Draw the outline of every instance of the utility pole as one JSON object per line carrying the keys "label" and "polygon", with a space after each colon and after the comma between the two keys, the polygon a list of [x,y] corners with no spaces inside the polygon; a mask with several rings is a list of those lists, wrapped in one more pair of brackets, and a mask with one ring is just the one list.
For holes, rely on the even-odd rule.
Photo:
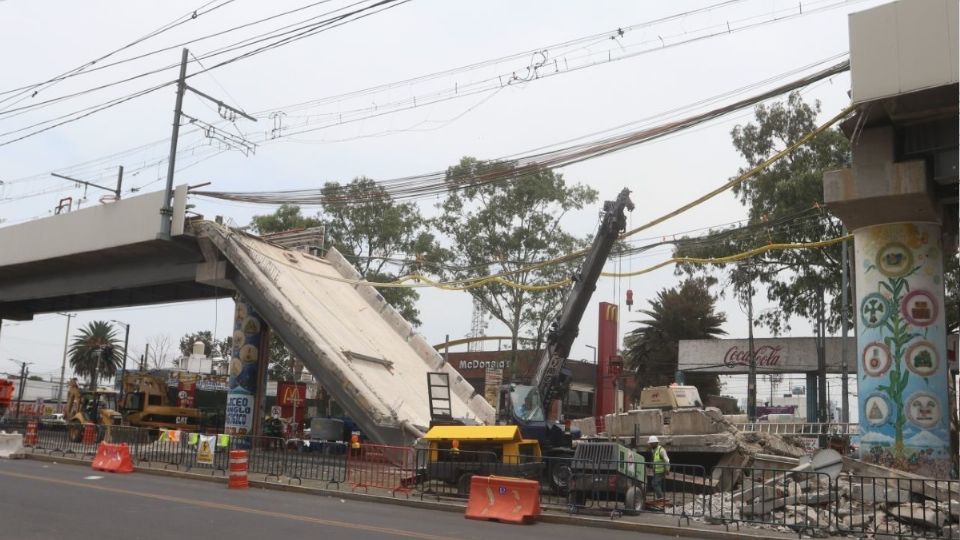
{"label": "utility pole", "polygon": [[754,324],[753,313],[753,291],[752,278],[748,288],[749,299],[747,299],[748,319],[748,353],[749,363],[748,386],[748,402],[747,409],[749,420],[754,423],[757,417],[756,410],[756,395],[757,391],[756,384],[756,362],[753,329]]}
{"label": "utility pole", "polygon": [[[827,401],[828,394],[826,382],[825,339],[826,330],[824,289],[821,285],[817,290],[818,296],[817,339],[816,343],[818,366],[817,378],[818,382],[817,386],[818,394],[817,404],[818,414],[818,422],[822,424],[828,422],[827,413],[828,404]],[[825,434],[821,431],[820,440],[820,447],[825,447]]]}
{"label": "utility pole", "polygon": [[123,348],[124,352],[123,360],[120,378],[120,398],[122,402],[124,391],[124,384],[127,362],[127,353],[129,340],[130,324],[115,320],[110,321],[125,326],[125,335]]}
{"label": "utility pole", "polygon": [[23,395],[25,387],[26,378],[28,374],[27,365],[33,362],[27,362],[10,359],[11,362],[19,363],[21,368],[18,394],[17,399],[17,409],[15,415],[15,419],[19,419],[20,413],[22,407]]}
{"label": "utility pole", "polygon": [[841,242],[841,280],[842,284],[841,299],[841,334],[842,338],[841,345],[841,423],[849,423],[849,400],[847,346],[848,328],[848,304],[849,300],[848,291],[848,241]]}
{"label": "utility pole", "polygon": [[145,346],[145,352],[143,357],[143,361],[141,362],[140,371],[146,371],[146,368],[149,362],[149,342],[147,342]]}
{"label": "utility pole", "polygon": [[74,314],[60,314],[67,317],[67,322],[64,343],[63,353],[60,376],[57,395],[58,403],[58,412],[63,413],[62,391],[65,374],[65,365],[67,360],[69,335],[70,329],[70,324],[72,317],[77,316]]}
{"label": "utility pole", "polygon": [[180,123],[181,119],[183,98],[186,88],[186,70],[189,51],[185,47],[182,52],[182,56],[177,86],[177,90],[171,138],[170,154],[168,160],[168,168],[163,205],[161,209],[161,227],[160,238],[166,240],[170,238],[171,226],[171,221],[173,213],[171,202],[174,175]]}
{"label": "utility pole", "polygon": [[[173,193],[173,184],[176,162],[176,156],[181,118],[185,116],[182,109],[185,92],[189,90],[200,97],[217,104],[222,116],[226,117],[222,111],[241,116],[256,123],[256,119],[240,110],[228,105],[217,99],[186,84],[187,77],[186,72],[189,52],[187,48],[183,48],[179,74],[177,82],[177,90],[173,122],[168,166],[163,205],[160,211],[161,217],[161,226],[158,239],[169,240],[171,236],[173,210],[171,202]],[[239,143],[248,149],[256,146],[240,138]],[[211,133],[216,132],[217,128],[208,124],[206,128],[209,137]],[[238,140],[236,136],[230,136],[235,146]],[[195,122],[195,118],[190,121]]]}

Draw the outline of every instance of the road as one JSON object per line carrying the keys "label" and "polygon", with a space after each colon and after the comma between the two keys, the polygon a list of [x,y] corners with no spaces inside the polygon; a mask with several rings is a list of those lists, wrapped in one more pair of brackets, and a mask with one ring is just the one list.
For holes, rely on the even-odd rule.
{"label": "road", "polygon": [[229,490],[223,484],[142,474],[114,475],[94,471],[88,467],[26,460],[0,460],[0,520],[3,538],[34,539],[70,538],[76,540],[115,538],[148,540],[178,538],[228,538],[232,540],[274,538],[312,538],[321,537],[371,539],[408,538],[430,540],[509,540],[536,537],[558,540],[582,540],[586,538],[650,540],[668,537],[629,532],[551,524],[515,525],[465,519],[461,514],[321,496],[259,489]]}

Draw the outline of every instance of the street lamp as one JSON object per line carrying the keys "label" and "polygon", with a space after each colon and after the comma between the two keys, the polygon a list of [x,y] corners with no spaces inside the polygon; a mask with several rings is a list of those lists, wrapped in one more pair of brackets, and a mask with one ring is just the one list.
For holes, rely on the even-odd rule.
{"label": "street lamp", "polygon": [[128,354],[127,353],[130,329],[130,325],[120,321],[112,320],[110,321],[125,326],[125,334],[123,350],[124,350],[122,368],[120,378],[120,398],[122,402],[124,390],[124,384],[126,368],[127,358]]}
{"label": "street lamp", "polygon": [[593,351],[593,363],[597,365],[597,347],[592,345],[586,344],[585,346]]}

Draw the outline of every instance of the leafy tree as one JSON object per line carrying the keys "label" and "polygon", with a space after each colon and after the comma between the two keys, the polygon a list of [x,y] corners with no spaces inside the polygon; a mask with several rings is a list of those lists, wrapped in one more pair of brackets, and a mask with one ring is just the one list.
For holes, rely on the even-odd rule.
{"label": "leafy tree", "polygon": [[[466,157],[446,171],[446,183],[456,189],[466,182],[470,187],[452,190],[445,201],[438,206],[443,213],[436,219],[437,227],[449,240],[450,258],[456,266],[446,268],[446,276],[461,279],[514,270],[539,261],[553,258],[583,248],[585,241],[563,230],[559,224],[567,212],[583,208],[597,199],[597,191],[579,184],[568,186],[562,175],[546,168],[535,168],[509,183],[477,183],[478,178],[516,167],[515,162],[486,162]],[[543,293],[492,283],[468,291],[491,316],[506,325],[512,336],[511,350],[517,351],[517,338],[526,333],[542,343],[565,294],[565,290]],[[539,272],[528,272],[510,275],[509,279],[524,285],[569,277],[576,261]]]}
{"label": "leafy tree", "polygon": [[[649,301],[651,308],[639,311],[648,319],[637,321],[641,326],[626,335],[624,341],[626,366],[634,373],[638,382],[637,393],[644,387],[667,385],[674,382],[678,364],[678,344],[681,339],[711,339],[727,333],[720,328],[726,320],[725,314],[716,311],[716,297],[710,293],[709,287],[717,282],[714,278],[688,278],[677,288],[666,288],[657,293],[656,298]],[[686,375],[687,383],[697,387],[703,399],[710,395],[719,395],[721,390],[718,375],[692,372]]]}
{"label": "leafy tree", "polygon": [[305,228],[316,227],[322,224],[318,218],[302,216],[300,207],[296,205],[291,205],[283,204],[272,214],[254,216],[251,221],[251,226],[257,233],[264,234],[296,229]]}
{"label": "leafy tree", "polygon": [[[179,350],[182,356],[191,356],[193,349],[193,344],[198,341],[204,344],[205,355],[210,356],[213,351],[214,340],[211,331],[205,330],[186,334],[181,338],[179,344]],[[228,357],[232,350],[232,335],[216,341],[222,355]]]}
{"label": "leafy tree", "polygon": [[[325,242],[346,257],[364,278],[372,282],[392,281],[401,275],[438,263],[442,258],[441,252],[416,203],[397,203],[386,190],[369,178],[359,177],[344,186],[334,182],[327,182],[323,188],[322,212],[316,217],[304,217],[297,206],[283,205],[273,214],[254,217],[251,224],[260,234],[276,232],[292,228],[325,225]],[[420,295],[412,288],[383,288],[379,293],[410,322],[419,326],[419,312],[415,305]],[[421,262],[398,261],[398,256],[404,256]]]}
{"label": "leafy tree", "polygon": [[80,329],[68,351],[70,365],[76,375],[89,379],[89,388],[94,389],[100,377],[110,378],[114,376],[122,363],[123,356],[121,340],[117,337],[117,332],[110,323],[103,321],[95,321],[90,323],[84,328]]}
{"label": "leafy tree", "polygon": [[[712,231],[706,238],[678,242],[676,254],[680,256],[712,257],[736,253],[770,243],[814,242],[842,235],[842,224],[823,207],[822,175],[825,171],[841,167],[849,158],[849,142],[839,130],[829,130],[764,170],[751,180],[733,188],[734,193],[749,210],[748,224],[742,228]],[[778,334],[790,330],[790,317],[797,316],[810,320],[816,320],[821,297],[825,299],[825,316],[828,330],[837,330],[840,321],[841,249],[839,244],[820,249],[774,251],[752,258],[749,262],[727,266],[728,280],[740,296],[757,280],[765,286],[768,299],[780,308],[762,313],[756,321]],[[731,133],[734,146],[747,162],[741,173],[755,166],[816,128],[820,103],[807,104],[796,91],[785,102],[756,106],[754,123],[736,126]],[[710,273],[715,269],[684,265],[680,268],[689,274]]]}

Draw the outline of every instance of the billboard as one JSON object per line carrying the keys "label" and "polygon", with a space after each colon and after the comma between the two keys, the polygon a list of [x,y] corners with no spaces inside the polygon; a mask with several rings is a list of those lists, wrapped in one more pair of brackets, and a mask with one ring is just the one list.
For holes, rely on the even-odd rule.
{"label": "billboard", "polygon": [[[704,340],[679,340],[678,369],[682,371],[693,371],[728,375],[748,373],[750,364],[749,343],[747,339],[708,339]],[[795,373],[812,372],[817,370],[816,337],[784,337],[780,338],[754,338],[754,351],[757,373]],[[842,337],[827,337],[825,349],[827,373],[841,373],[842,369],[841,347]],[[847,364],[849,373],[857,373],[857,347],[856,338],[847,338]]]}

